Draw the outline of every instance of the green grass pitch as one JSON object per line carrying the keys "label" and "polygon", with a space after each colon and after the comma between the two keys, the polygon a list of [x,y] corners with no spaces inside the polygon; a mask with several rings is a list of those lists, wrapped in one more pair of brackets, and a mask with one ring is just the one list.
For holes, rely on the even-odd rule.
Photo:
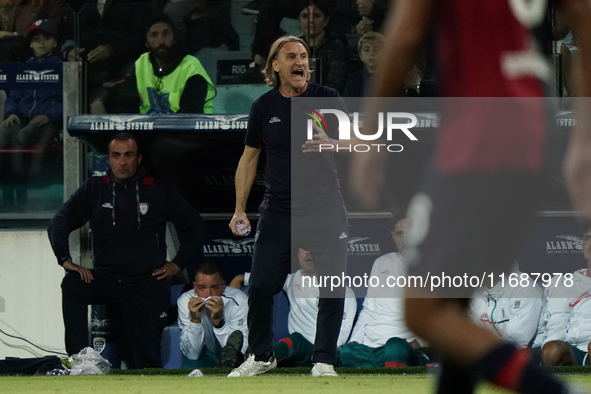
{"label": "green grass pitch", "polygon": [[[301,368],[283,372],[277,371],[260,377],[229,379],[219,371],[215,374],[205,370],[206,376],[199,378],[189,378],[184,370],[169,371],[157,370],[131,371],[126,373],[116,371],[106,376],[40,376],[0,377],[0,393],[46,393],[73,394],[78,393],[139,394],[186,393],[198,391],[200,393],[233,394],[239,393],[250,394],[272,393],[277,394],[306,394],[312,392],[322,392],[322,394],[346,394],[371,393],[410,394],[433,393],[435,380],[433,375],[428,373],[408,373],[388,374],[376,373],[372,375],[337,371],[342,375],[337,378],[313,378]],[[577,383],[591,390],[591,374],[572,373],[560,374],[562,379]],[[477,394],[507,393],[484,384],[479,386]]]}

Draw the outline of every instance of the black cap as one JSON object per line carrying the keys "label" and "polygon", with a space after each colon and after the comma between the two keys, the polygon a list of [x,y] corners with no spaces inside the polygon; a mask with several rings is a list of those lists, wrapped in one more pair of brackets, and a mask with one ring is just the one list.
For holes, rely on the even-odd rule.
{"label": "black cap", "polygon": [[45,19],[35,21],[29,28],[27,35],[27,39],[30,39],[33,35],[41,33],[41,34],[50,35],[56,38],[58,38],[57,29],[54,23],[51,20]]}
{"label": "black cap", "polygon": [[176,39],[176,29],[174,23],[170,17],[166,14],[162,12],[154,12],[148,16],[145,20],[144,25],[146,34],[152,26],[158,23],[164,23],[168,25],[174,33]]}

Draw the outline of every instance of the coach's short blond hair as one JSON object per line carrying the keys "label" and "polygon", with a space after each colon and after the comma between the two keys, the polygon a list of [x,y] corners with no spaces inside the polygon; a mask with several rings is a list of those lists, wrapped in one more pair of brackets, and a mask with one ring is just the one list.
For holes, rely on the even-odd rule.
{"label": "coach's short blond hair", "polygon": [[[296,42],[302,44],[305,48],[309,58],[310,52],[309,48],[307,44],[303,39],[296,37],[292,35],[286,35],[277,39],[271,46],[270,51],[263,74],[265,75],[265,80],[268,86],[275,87],[280,86],[281,82],[278,73],[273,69],[272,62],[276,60],[283,45],[289,42]],[[307,82],[310,78],[310,69],[306,78]]]}
{"label": "coach's short blond hair", "polygon": [[383,44],[385,40],[385,36],[381,34],[376,32],[370,31],[372,32],[365,33],[360,39],[358,43],[358,52],[361,53],[362,46],[366,43],[373,42],[377,43],[378,44]]}

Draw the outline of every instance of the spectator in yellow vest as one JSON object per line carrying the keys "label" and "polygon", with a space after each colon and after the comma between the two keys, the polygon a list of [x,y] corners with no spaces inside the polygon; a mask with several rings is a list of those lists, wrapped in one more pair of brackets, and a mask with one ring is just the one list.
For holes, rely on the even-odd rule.
{"label": "spectator in yellow vest", "polygon": [[173,23],[168,16],[163,13],[156,13],[147,18],[146,25],[146,47],[150,50],[143,54],[136,60],[133,70],[126,76],[125,80],[114,88],[108,98],[100,98],[93,103],[94,113],[99,113],[104,103],[103,112],[118,113],[165,114],[180,113],[214,113],[212,101],[216,94],[215,88],[207,73],[197,58],[186,53],[185,49],[179,45]]}

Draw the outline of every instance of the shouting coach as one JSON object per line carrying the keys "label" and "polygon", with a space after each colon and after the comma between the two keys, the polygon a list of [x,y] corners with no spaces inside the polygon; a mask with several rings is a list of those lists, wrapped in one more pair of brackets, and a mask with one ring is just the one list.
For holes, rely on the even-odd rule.
{"label": "shouting coach", "polygon": [[[341,275],[346,271],[348,233],[347,214],[341,193],[331,152],[305,154],[302,147],[306,140],[306,127],[292,127],[291,100],[308,97],[336,98],[342,110],[346,109],[336,90],[309,82],[310,74],[308,61],[309,50],[305,41],[293,36],[282,36],[273,43],[264,72],[268,83],[273,89],[259,97],[251,108],[245,142],[245,148],[236,172],[236,209],[229,227],[236,236],[244,235],[235,227],[243,222],[250,229],[250,223],[245,213],[245,207],[256,173],[257,164],[262,150],[266,158],[266,192],[260,207],[261,216],[257,224],[249,293],[248,331],[251,355],[242,365],[231,372],[228,377],[237,377],[258,375],[277,367],[273,350],[273,296],[281,291],[299,246],[311,252],[318,276]],[[312,376],[337,376],[333,367],[336,362],[337,344],[344,307],[344,287],[333,291],[321,287],[317,324],[312,359]]]}

